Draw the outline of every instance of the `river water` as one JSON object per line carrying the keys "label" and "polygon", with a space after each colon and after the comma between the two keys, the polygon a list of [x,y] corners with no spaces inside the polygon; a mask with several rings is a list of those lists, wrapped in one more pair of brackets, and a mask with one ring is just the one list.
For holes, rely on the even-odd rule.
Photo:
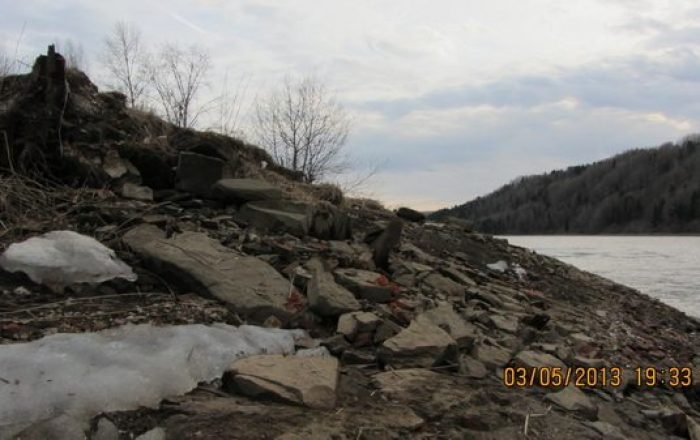
{"label": "river water", "polygon": [[700,317],[700,237],[696,236],[504,236],[512,244],[532,249],[541,254],[551,256],[584,270],[592,272],[617,282],[637,289],[693,316]]}

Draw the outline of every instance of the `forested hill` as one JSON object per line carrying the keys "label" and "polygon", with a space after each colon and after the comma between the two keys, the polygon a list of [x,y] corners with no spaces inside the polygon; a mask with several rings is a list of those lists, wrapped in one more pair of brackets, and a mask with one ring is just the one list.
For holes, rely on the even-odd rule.
{"label": "forested hill", "polygon": [[664,232],[700,233],[700,135],[692,135],[678,144],[668,143],[656,148],[632,150],[599,162],[517,179],[492,193],[459,206],[434,212],[431,217],[437,219],[456,217],[469,220],[475,229],[483,232],[500,234],[577,233],[658,233]]}

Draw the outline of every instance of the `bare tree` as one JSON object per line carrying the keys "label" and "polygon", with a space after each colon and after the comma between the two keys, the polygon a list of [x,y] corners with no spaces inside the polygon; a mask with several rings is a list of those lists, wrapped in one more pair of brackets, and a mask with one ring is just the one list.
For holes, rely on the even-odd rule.
{"label": "bare tree", "polygon": [[184,49],[176,45],[171,44],[163,46],[152,68],[150,78],[159,99],[164,115],[168,121],[180,127],[187,128],[193,126],[203,111],[204,107],[194,108],[195,100],[198,92],[203,84],[211,65],[208,53],[200,47],[194,45]]}
{"label": "bare tree", "polygon": [[221,92],[214,102],[215,106],[214,110],[216,114],[213,120],[212,130],[225,135],[240,138],[245,138],[240,126],[242,108],[249,81],[242,76],[238,81],[236,86],[232,88],[229,86],[228,71],[221,84]]}
{"label": "bare tree", "polygon": [[8,75],[12,72],[13,64],[11,58],[3,51],[0,46],[0,78]]}
{"label": "bare tree", "polygon": [[257,102],[256,107],[255,118],[258,141],[273,157],[281,165],[302,173],[305,181],[314,182],[329,174],[339,173],[347,167],[341,150],[347,140],[349,129],[349,118],[344,109],[328,91],[324,84],[315,77],[307,77],[299,80],[286,79],[281,89],[273,93],[266,99]]}
{"label": "bare tree", "polygon": [[102,61],[116,83],[114,87],[125,94],[131,107],[135,107],[140,101],[146,91],[149,83],[148,54],[141,41],[141,31],[134,25],[121,21],[115,24],[111,32],[104,40],[106,51]]}

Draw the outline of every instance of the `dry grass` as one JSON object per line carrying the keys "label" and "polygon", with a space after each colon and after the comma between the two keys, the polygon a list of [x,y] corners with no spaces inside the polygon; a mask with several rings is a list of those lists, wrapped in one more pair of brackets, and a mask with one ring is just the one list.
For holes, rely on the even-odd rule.
{"label": "dry grass", "polygon": [[9,241],[13,241],[24,236],[28,232],[35,232],[51,230],[66,226],[71,215],[84,206],[101,201],[111,195],[108,191],[83,188],[73,188],[62,186],[48,186],[28,177],[17,174],[0,175],[0,248]]}

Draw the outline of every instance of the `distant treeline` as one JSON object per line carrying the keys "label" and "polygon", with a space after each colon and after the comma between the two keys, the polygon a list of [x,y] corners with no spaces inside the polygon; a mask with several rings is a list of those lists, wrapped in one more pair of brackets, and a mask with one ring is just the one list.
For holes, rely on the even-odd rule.
{"label": "distant treeline", "polygon": [[545,174],[519,178],[488,195],[449,209],[438,210],[430,216],[435,219],[454,217],[469,220],[475,229],[484,232],[498,234],[583,233],[700,233],[700,135],[690,135],[678,144],[668,143],[656,148],[631,150],[608,159],[587,165],[575,166]]}

